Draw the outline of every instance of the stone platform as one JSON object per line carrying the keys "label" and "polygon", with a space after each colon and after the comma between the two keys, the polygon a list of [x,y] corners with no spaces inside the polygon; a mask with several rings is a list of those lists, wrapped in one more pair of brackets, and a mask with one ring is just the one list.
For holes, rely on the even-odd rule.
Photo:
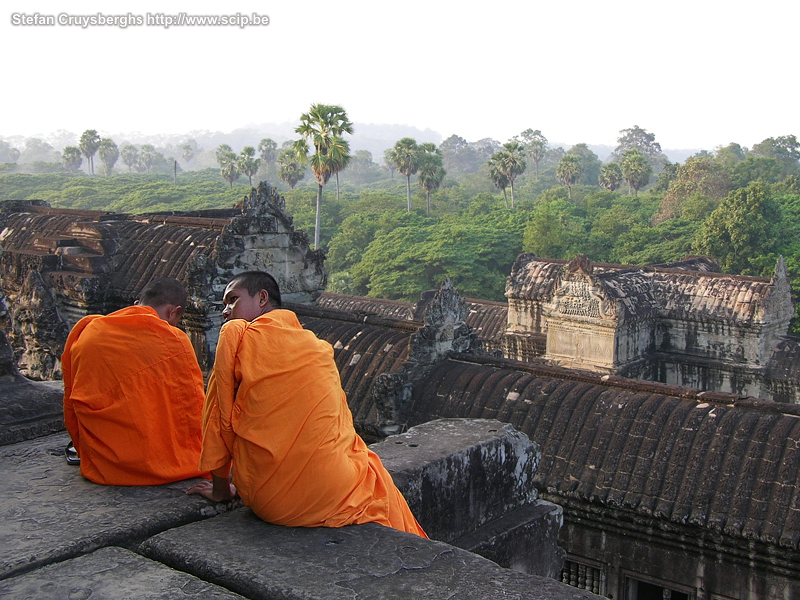
{"label": "stone platform", "polygon": [[[375,524],[332,529],[287,528],[263,523],[239,503],[215,504],[199,496],[184,495],[194,480],[153,487],[98,486],[81,478],[78,468],[67,465],[62,454],[68,435],[61,433],[0,447],[4,485],[0,488],[0,598],[237,598],[325,599],[330,598],[503,598],[536,599],[597,598],[593,595],[546,578],[509,570],[489,560],[442,542],[424,539]],[[499,473],[531,462],[531,444],[513,430],[496,421],[447,420],[387,440],[375,446],[409,491],[446,486],[438,460],[452,465],[471,465],[460,472],[454,467],[453,482],[464,482],[454,504],[443,505],[440,523],[446,523],[454,506],[469,500],[469,473]],[[485,546],[515,530],[500,519],[485,520],[490,511],[480,509],[470,543]],[[530,491],[523,492],[517,504],[546,513],[559,508],[540,501],[530,503]],[[427,510],[431,530],[436,530],[435,511]],[[479,534],[490,530],[492,539]]]}

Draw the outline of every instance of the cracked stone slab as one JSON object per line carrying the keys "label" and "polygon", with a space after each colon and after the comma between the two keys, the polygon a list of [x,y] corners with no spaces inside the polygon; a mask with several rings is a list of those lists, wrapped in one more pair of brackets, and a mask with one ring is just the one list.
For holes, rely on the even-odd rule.
{"label": "cracked stone slab", "polygon": [[268,524],[257,518],[249,509],[243,508],[206,520],[163,532],[143,542],[139,548],[143,554],[172,567],[225,587],[254,600],[279,598],[283,600],[392,600],[421,599],[483,600],[489,598],[515,600],[598,599],[595,595],[552,580],[505,569],[482,557],[440,542],[425,539],[373,523],[336,528],[290,528]]}
{"label": "cracked stone slab", "polygon": [[128,487],[97,485],[83,478],[78,467],[66,465],[63,452],[69,438],[65,432],[33,440],[0,447],[3,484],[0,488],[0,579],[27,570],[87,553],[104,546],[117,545],[129,547],[158,532],[217,514],[230,508],[233,503],[217,505],[199,496],[186,496],[184,492],[197,480],[188,480],[160,486]]}
{"label": "cracked stone slab", "polygon": [[453,418],[436,420],[415,426],[405,433],[392,436],[370,447],[379,456],[406,499],[411,509],[429,536],[447,542],[457,539],[510,512],[535,502],[538,496],[534,483],[534,476],[541,457],[541,449],[523,433],[498,420]]}
{"label": "cracked stone slab", "polygon": [[177,598],[188,600],[242,600],[241,596],[216,585],[205,582],[191,575],[177,571],[127,550],[116,547],[108,547],[78,558],[43,567],[26,574],[0,581],[0,598],[27,598],[85,600],[117,600],[121,598],[135,598],[139,600],[170,600]]}

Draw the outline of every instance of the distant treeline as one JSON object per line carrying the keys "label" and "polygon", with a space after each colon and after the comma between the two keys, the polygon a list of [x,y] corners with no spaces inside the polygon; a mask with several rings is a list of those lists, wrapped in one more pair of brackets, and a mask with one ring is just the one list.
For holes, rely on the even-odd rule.
{"label": "distant treeline", "polygon": [[[800,290],[800,145],[793,134],[764,140],[748,148],[735,143],[693,156],[679,164],[670,162],[660,150],[654,135],[638,127],[622,131],[611,162],[603,163],[585,143],[568,149],[550,148],[541,131],[528,130],[504,144],[490,140],[472,143],[453,135],[427,153],[440,155],[444,176],[429,197],[418,172],[401,173],[390,148],[378,164],[369,152],[357,150],[339,176],[339,198],[333,180],[324,188],[320,218],[320,246],[326,249],[330,291],[414,301],[422,291],[437,287],[446,276],[467,296],[503,301],[506,277],[516,256],[524,250],[544,257],[569,259],[582,252],[595,261],[639,265],[676,261],[688,254],[709,254],[729,273],[771,276],[779,255],[786,259],[796,292]],[[78,173],[8,174],[0,176],[0,199],[43,199],[55,206],[123,212],[141,212],[229,207],[249,190],[247,177],[228,184],[216,168],[192,171],[160,173],[122,173],[109,178]],[[296,226],[314,235],[317,183],[310,171],[292,189],[279,178],[277,157],[272,164],[262,164],[252,182],[265,179],[283,191]]]}

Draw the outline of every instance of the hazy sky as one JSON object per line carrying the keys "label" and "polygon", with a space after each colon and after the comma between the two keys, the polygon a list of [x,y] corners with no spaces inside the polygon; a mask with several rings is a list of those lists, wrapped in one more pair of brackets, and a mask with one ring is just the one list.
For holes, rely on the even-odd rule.
{"label": "hazy sky", "polygon": [[[767,137],[800,133],[797,73],[797,25],[800,20],[800,4],[795,0],[763,0],[746,4],[719,0],[677,0],[669,3],[634,0],[510,1],[475,3],[442,1],[362,2],[306,0],[293,2],[135,0],[128,2],[11,0],[4,4],[0,38],[3,61],[0,136],[45,134],[60,129],[78,132],[91,128],[101,132],[183,133],[198,129],[228,131],[253,124],[294,121],[314,103],[341,104],[355,123],[404,124],[436,130],[444,137],[457,133],[471,142],[487,136],[503,141],[527,128],[540,129],[549,140],[570,143],[614,144],[620,130],[637,124],[654,133],[664,148],[708,148],[734,141],[749,147]],[[132,15],[146,22],[129,26],[12,26],[12,15],[98,15]],[[190,15],[268,15],[269,26],[147,26],[146,16],[182,13]]]}

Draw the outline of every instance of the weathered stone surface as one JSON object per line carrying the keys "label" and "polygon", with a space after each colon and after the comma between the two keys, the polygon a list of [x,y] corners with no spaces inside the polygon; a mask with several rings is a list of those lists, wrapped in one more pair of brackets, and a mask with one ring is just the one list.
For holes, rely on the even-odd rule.
{"label": "weathered stone surface", "polygon": [[194,480],[189,480],[161,486],[143,487],[99,486],[82,478],[78,467],[66,465],[63,452],[69,438],[67,434],[57,434],[0,448],[0,460],[3,466],[3,484],[0,488],[0,579],[33,568],[77,556],[106,545],[129,545],[163,530],[213,515],[230,508],[230,504],[214,504],[200,496],[186,496],[184,492]]}
{"label": "weathered stone surface", "polygon": [[537,445],[512,427],[495,420],[443,419],[418,425],[404,434],[393,436],[371,447],[381,458],[425,530],[433,538],[445,541],[454,540],[516,509],[534,502],[537,498],[534,477],[541,453]]}
{"label": "weathered stone surface", "polygon": [[241,509],[198,523],[191,524],[159,534],[143,542],[139,549],[149,557],[230,589],[252,599],[312,600],[423,599],[482,600],[492,598],[523,599],[596,599],[596,596],[554,581],[505,569],[481,557],[439,542],[428,540],[373,523],[336,529],[318,528],[288,528],[268,524],[255,517],[249,509]]}
{"label": "weathered stone surface", "polygon": [[563,524],[563,512],[561,506],[541,500],[517,509],[452,542],[456,546],[480,555],[493,561],[504,567],[529,574],[558,579],[564,564],[565,552],[558,544],[559,532]]}
{"label": "weathered stone surface", "polygon": [[63,387],[60,382],[32,382],[21,376],[14,361],[13,351],[7,341],[4,333],[0,330],[0,446],[27,440],[64,430],[62,405]]}
{"label": "weathered stone surface", "polygon": [[0,597],[9,598],[118,600],[128,598],[139,600],[172,600],[176,598],[203,600],[209,599],[230,600],[242,599],[242,596],[184,573],[179,572],[122,548],[108,547],[78,558],[43,567],[32,572],[0,582]]}

